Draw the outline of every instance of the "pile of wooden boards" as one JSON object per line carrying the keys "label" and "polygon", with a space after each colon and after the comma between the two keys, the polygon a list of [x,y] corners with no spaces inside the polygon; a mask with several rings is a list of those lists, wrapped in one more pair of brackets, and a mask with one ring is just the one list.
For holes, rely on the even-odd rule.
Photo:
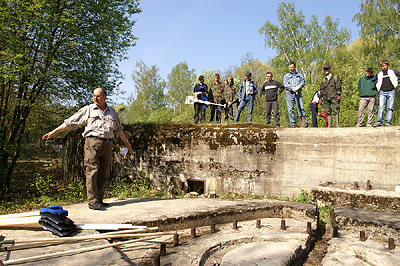
{"label": "pile of wooden boards", "polygon": [[[11,228],[32,229],[40,229],[43,227],[39,223],[41,216],[39,210],[34,212],[28,212],[16,214],[0,215],[0,228]],[[142,228],[146,228],[146,226],[134,226],[131,224],[76,224],[77,228],[83,230],[102,230],[106,231],[135,229]]]}
{"label": "pile of wooden boards", "polygon": [[[11,265],[47,259],[63,256],[72,255],[80,253],[103,249],[106,248],[130,244],[137,242],[147,241],[153,239],[158,238],[163,235],[170,235],[175,234],[170,232],[150,232],[158,230],[157,226],[152,228],[139,229],[114,232],[74,237],[52,238],[33,239],[25,240],[5,240],[0,242],[0,252],[12,251],[53,245],[64,243],[80,241],[87,241],[101,239],[133,238],[137,238],[136,239],[113,243],[102,245],[70,250],[48,254],[31,257],[5,261],[1,262],[4,265]],[[1,246],[7,244],[13,245],[11,246]]]}
{"label": "pile of wooden boards", "polygon": [[[6,239],[0,242],[0,252],[8,252],[18,250],[62,244],[80,241],[89,241],[101,239],[115,239],[122,238],[126,239],[132,238],[130,240],[96,246],[82,248],[25,258],[2,261],[0,259],[0,266],[5,265],[11,265],[30,262],[75,254],[112,247],[118,246],[155,239],[165,235],[173,235],[175,232],[158,232],[158,227],[135,226],[131,224],[76,224],[79,229],[84,230],[86,229],[104,231],[113,231],[111,232],[98,234],[69,237],[59,237],[43,238],[19,240],[17,239],[10,240]],[[0,215],[0,228],[25,229],[41,229],[39,222],[42,215],[38,212],[29,212],[17,214]]]}

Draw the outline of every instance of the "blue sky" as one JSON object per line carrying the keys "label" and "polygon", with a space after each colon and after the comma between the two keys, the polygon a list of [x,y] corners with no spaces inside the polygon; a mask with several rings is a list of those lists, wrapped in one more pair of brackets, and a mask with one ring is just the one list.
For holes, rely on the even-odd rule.
{"label": "blue sky", "polygon": [[[166,80],[173,67],[180,63],[186,61],[190,69],[195,69],[198,76],[203,70],[209,70],[213,69],[223,71],[232,65],[240,65],[241,59],[248,52],[252,53],[256,59],[267,61],[276,54],[272,49],[264,49],[264,37],[258,32],[267,20],[278,25],[276,10],[281,0],[249,0],[245,1],[233,0],[145,0],[140,3],[142,13],[134,16],[137,20],[132,32],[138,39],[136,45],[130,49],[128,53],[129,59],[119,63],[121,72],[126,76],[120,87],[126,94],[111,97],[118,103],[126,103],[125,99],[134,92],[134,84],[132,80],[132,75],[137,60],[141,60],[148,65],[158,65],[160,76]],[[288,2],[294,2],[297,11],[302,10],[308,24],[312,15],[317,15],[321,24],[327,15],[331,15],[333,19],[340,19],[339,27],[347,27],[352,32],[352,42],[358,37],[360,30],[352,20],[353,16],[358,13],[361,0],[339,0],[326,2],[319,0],[297,0]]]}

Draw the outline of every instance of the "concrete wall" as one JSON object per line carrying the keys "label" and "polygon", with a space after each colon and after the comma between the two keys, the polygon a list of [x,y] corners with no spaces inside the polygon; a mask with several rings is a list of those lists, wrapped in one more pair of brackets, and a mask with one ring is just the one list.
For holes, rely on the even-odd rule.
{"label": "concrete wall", "polygon": [[[123,142],[115,138],[114,149],[113,177],[124,176],[136,182],[141,178],[146,178],[155,189],[179,192],[188,185],[187,180],[196,180],[205,182],[205,192],[251,194],[270,196],[288,196],[299,194],[301,188],[309,191],[316,186],[329,182],[342,185],[352,185],[356,180],[360,185],[370,180],[373,188],[393,188],[400,184],[398,151],[400,144],[400,127],[362,128],[274,128],[263,125],[249,124],[235,124],[226,126],[210,125],[201,126],[189,125],[138,125],[125,127],[125,132],[133,144],[135,151],[124,157],[118,153],[123,147]],[[75,173],[66,173],[67,179]]]}

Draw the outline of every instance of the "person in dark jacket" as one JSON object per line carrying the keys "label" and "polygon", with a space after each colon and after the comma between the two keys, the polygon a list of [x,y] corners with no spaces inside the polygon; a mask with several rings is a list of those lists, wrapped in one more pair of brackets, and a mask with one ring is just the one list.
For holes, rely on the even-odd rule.
{"label": "person in dark jacket", "polygon": [[[261,92],[266,98],[266,124],[270,124],[271,113],[271,109],[273,109],[275,120],[275,126],[280,127],[280,121],[279,108],[278,104],[277,97],[280,93],[282,93],[285,88],[284,85],[279,82],[275,80],[273,80],[273,76],[272,72],[267,72],[267,82],[264,83],[261,88]],[[279,91],[277,90],[280,89]]]}
{"label": "person in dark jacket", "polygon": [[339,127],[339,113],[341,96],[342,90],[340,77],[331,73],[331,66],[325,64],[324,69],[326,76],[323,80],[320,86],[320,94],[322,101],[322,106],[326,113],[328,121],[329,127],[332,127],[332,114],[335,118],[336,122],[336,127]]}
{"label": "person in dark jacket", "polygon": [[[207,95],[208,93],[208,87],[204,82],[204,76],[200,74],[199,79],[199,83],[195,85],[194,89],[194,93],[197,99],[200,100],[204,100],[208,101]],[[201,116],[200,121],[203,122],[205,121],[205,114],[206,106],[205,106],[201,103],[194,103],[194,111],[195,109],[194,122],[196,124],[198,124],[199,118],[199,113]]]}
{"label": "person in dark jacket", "polygon": [[361,99],[360,100],[358,116],[357,127],[362,127],[365,112],[368,105],[368,114],[367,127],[371,127],[373,122],[374,116],[374,108],[376,99],[377,91],[376,84],[374,83],[373,70],[372,68],[367,68],[365,76],[360,78],[358,82],[358,88],[360,95]]}

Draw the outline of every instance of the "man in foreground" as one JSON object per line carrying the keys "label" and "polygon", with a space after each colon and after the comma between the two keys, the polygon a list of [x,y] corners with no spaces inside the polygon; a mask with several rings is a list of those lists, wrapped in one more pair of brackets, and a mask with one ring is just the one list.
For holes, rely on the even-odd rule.
{"label": "man in foreground", "polygon": [[82,108],[76,113],[64,121],[65,122],[52,131],[44,135],[41,139],[46,140],[60,132],[81,126],[86,126],[82,135],[85,139],[84,152],[84,163],[86,175],[86,183],[88,203],[90,209],[99,210],[110,205],[103,202],[105,185],[110,175],[112,152],[112,139],[115,131],[130,151],[133,151],[130,143],[124,133],[123,128],[118,115],[114,108],[105,103],[107,95],[105,90],[101,88],[96,88],[93,92],[93,99],[94,103],[86,106]]}

